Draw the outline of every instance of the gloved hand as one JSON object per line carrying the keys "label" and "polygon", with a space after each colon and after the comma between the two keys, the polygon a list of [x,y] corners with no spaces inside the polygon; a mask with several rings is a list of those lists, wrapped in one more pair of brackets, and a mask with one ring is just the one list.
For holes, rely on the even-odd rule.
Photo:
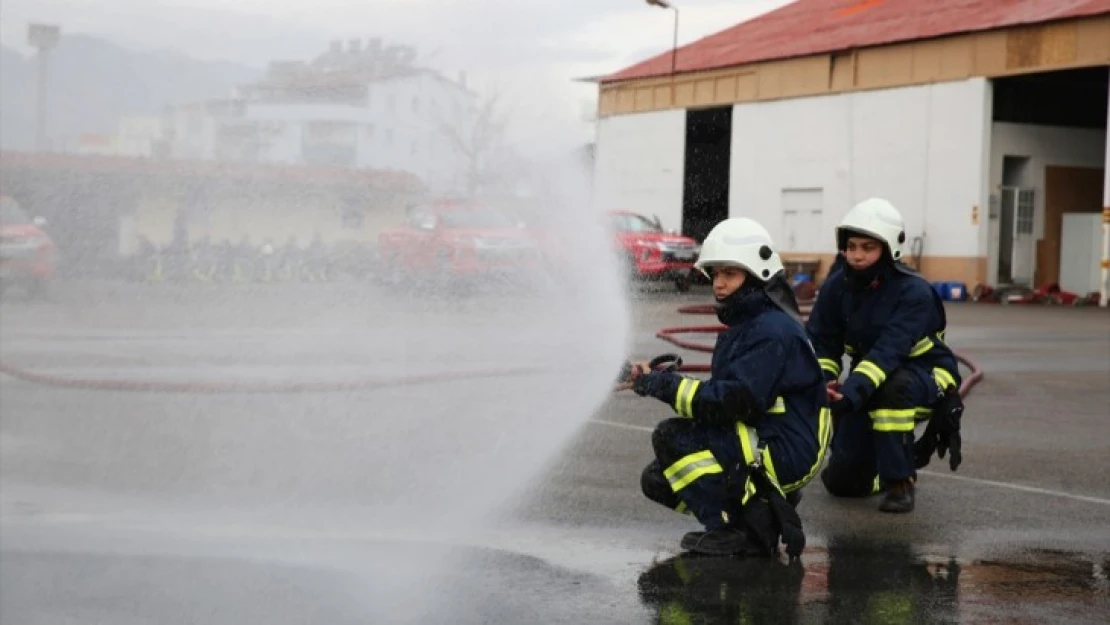
{"label": "gloved hand", "polygon": [[930,421],[921,437],[916,440],[914,444],[914,452],[915,466],[918,470],[928,465],[931,460],[932,455],[936,452],[939,441],[939,436],[932,421]]}
{"label": "gloved hand", "polygon": [[939,458],[944,459],[946,453],[949,453],[949,466],[952,471],[956,471],[958,467],[962,462],[962,439],[959,430],[942,434],[938,437],[937,452]]}
{"label": "gloved hand", "polygon": [[848,398],[841,396],[840,398],[830,403],[830,408],[833,418],[837,420],[850,413],[855,411],[855,406]]}
{"label": "gloved hand", "polygon": [[922,468],[928,464],[934,451],[942,460],[948,454],[950,470],[956,471],[962,462],[962,438],[960,433],[962,414],[965,407],[956,389],[950,389],[933,408],[933,414],[922,437],[915,444],[915,467]]}

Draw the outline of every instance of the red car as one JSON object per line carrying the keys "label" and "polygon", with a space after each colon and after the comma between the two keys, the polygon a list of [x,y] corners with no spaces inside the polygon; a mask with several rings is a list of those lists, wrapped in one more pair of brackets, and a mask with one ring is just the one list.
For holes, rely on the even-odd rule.
{"label": "red car", "polygon": [[511,274],[518,275],[540,263],[540,251],[535,240],[518,219],[510,213],[490,208],[477,203],[444,201],[410,209],[404,227],[384,232],[379,237],[378,255],[381,265],[381,275],[386,282],[397,284],[408,280],[425,281]]}
{"label": "red car", "polygon": [[701,248],[694,239],[674,233],[665,232],[658,219],[650,220],[639,214],[629,211],[610,211],[610,222],[628,270],[632,278],[647,281],[672,280],[679,291],[687,291],[690,285],[694,264]]}
{"label": "red car", "polygon": [[41,294],[45,289],[46,284],[53,278],[56,270],[56,245],[42,229],[46,221],[39,217],[30,219],[13,197],[0,195],[0,291],[13,284],[23,286],[33,295]]}

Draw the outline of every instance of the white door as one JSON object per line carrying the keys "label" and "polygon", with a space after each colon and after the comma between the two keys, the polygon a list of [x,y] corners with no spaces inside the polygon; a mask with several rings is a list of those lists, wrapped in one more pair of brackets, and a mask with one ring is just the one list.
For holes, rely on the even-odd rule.
{"label": "white door", "polygon": [[1013,189],[1016,195],[1013,237],[1012,274],[1014,283],[1031,287],[1034,279],[1036,242],[1033,231],[1034,215],[1034,200],[1033,189]]}
{"label": "white door", "polygon": [[1036,241],[1034,235],[1034,190],[1014,187],[1003,187],[1000,191],[1000,223],[998,284],[1011,284],[1031,286],[1034,278]]}
{"label": "white door", "polygon": [[831,234],[828,241],[823,241],[824,230],[823,223],[823,188],[793,188],[781,190],[781,203],[783,219],[782,240],[776,242],[781,251],[816,253],[829,246],[821,243],[831,243]]}

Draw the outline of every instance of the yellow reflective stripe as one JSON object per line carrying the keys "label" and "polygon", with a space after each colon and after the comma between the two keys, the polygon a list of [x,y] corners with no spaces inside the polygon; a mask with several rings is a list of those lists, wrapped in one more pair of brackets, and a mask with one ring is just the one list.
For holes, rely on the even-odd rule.
{"label": "yellow reflective stripe", "polygon": [[767,476],[773,487],[782,494],[786,494],[783,488],[780,484],[774,466],[771,455],[769,446],[763,449],[762,457]]}
{"label": "yellow reflective stripe", "polygon": [[914,428],[915,417],[917,413],[918,408],[909,408],[907,409],[879,409],[870,411],[872,423],[872,430],[881,432],[912,432]]}
{"label": "yellow reflective stripe", "polygon": [[680,602],[672,601],[665,604],[660,608],[659,617],[659,622],[663,625],[693,625],[695,622]]}
{"label": "yellow reflective stripe", "polygon": [[934,378],[941,390],[944,390],[956,386],[955,378],[949,372],[942,368],[937,367],[933,369],[933,374]]}
{"label": "yellow reflective stripe", "polygon": [[780,396],[775,399],[774,403],[768,410],[768,414],[786,414],[786,407],[784,398]]}
{"label": "yellow reflective stripe", "polygon": [[932,350],[935,345],[931,338],[925,337],[916,343],[916,344],[912,349],[910,353],[910,358],[914,358],[922,356]]}
{"label": "yellow reflective stripe", "polygon": [[844,345],[844,349],[845,353],[850,354],[851,354],[855,353],[855,349],[851,345],[845,344]]}
{"label": "yellow reflective stripe", "polygon": [[882,491],[882,487],[879,476],[877,474],[873,480],[871,492],[873,494],[877,494]]}
{"label": "yellow reflective stripe", "polygon": [[[743,459],[746,465],[751,465],[755,460],[755,450],[758,446],[758,436],[755,430],[744,423],[738,421],[735,429],[740,440]],[[754,482],[749,475],[746,481],[741,504],[744,505],[756,494],[756,487]]]}
{"label": "yellow reflective stripe", "polygon": [[875,387],[879,387],[886,380],[886,375],[880,367],[868,360],[863,360],[856,366],[855,371],[861,373],[871,380]]}
{"label": "yellow reflective stripe", "polygon": [[681,416],[689,418],[694,418],[692,404],[695,395],[701,384],[700,380],[693,378],[683,378],[680,383],[677,391],[674,406],[674,410]]}
{"label": "yellow reflective stripe", "polygon": [[701,476],[709,474],[722,473],[723,469],[716,460],[710,451],[706,450],[685,456],[673,464],[664,471],[664,475],[670,484],[674,492],[678,492]]}
{"label": "yellow reflective stripe", "polygon": [[831,442],[832,434],[832,425],[831,410],[828,408],[822,408],[819,413],[818,434],[818,444],[819,446],[817,458],[815,462],[805,476],[795,482],[781,486],[784,493],[792,492],[803,487],[811,481],[823,465],[827,451]]}
{"label": "yellow reflective stripe", "polygon": [[841,372],[841,368],[840,363],[832,359],[826,358],[819,358],[819,363],[822,370],[827,371],[838,377]]}
{"label": "yellow reflective stripe", "polygon": [[686,502],[680,501],[678,505],[675,507],[675,511],[681,514],[686,514],[688,515],[693,513],[687,508]]}

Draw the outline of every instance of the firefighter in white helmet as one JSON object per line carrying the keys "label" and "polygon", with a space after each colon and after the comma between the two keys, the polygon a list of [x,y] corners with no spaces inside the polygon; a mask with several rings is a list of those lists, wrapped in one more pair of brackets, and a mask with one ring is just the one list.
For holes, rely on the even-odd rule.
{"label": "firefighter in white helmet", "polygon": [[642,490],[649,499],[678,511],[692,513],[707,530],[688,533],[681,542],[684,549],[711,555],[772,555],[781,541],[790,555],[801,553],[805,540],[795,507],[800,489],[818,473],[831,437],[831,420],[822,373],[806,334],[780,258],[766,229],[749,218],[731,218],[716,225],[705,239],[696,267],[712,279],[718,318],[728,328],[720,334],[712,358],[710,379],[704,380],[635,365],[633,388],[641,396],[651,396],[671,406],[679,417],[661,421],[651,437],[656,458],[642,473]]}
{"label": "firefighter in white helmet", "polygon": [[[839,496],[866,496],[886,491],[879,508],[883,512],[902,513],[913,511],[916,472],[938,449],[941,457],[951,449],[950,466],[954,471],[962,459],[958,422],[963,408],[959,398],[960,375],[954,355],[944,342],[946,319],[942,301],[928,282],[902,263],[905,230],[902,215],[888,200],[872,198],[853,206],[836,229],[836,239],[841,258],[821,288],[806,327],[826,376],[836,428],[829,465],[820,475],[829,493]],[[914,440],[915,422],[933,416],[922,440],[915,451]],[[839,383],[845,351],[852,361],[843,383]]]}

